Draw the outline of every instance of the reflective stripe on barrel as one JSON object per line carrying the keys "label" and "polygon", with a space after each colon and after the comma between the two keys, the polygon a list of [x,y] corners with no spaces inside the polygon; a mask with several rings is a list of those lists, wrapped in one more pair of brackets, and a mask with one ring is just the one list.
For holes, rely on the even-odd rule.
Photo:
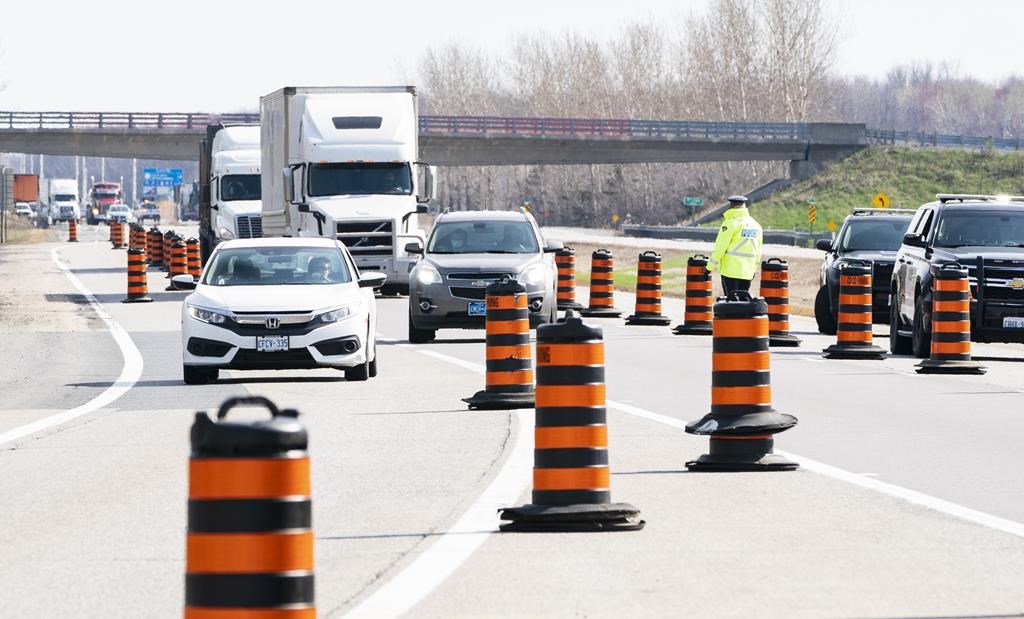
{"label": "reflective stripe on barrel", "polygon": [[201,267],[199,243],[198,239],[194,238],[189,238],[186,242],[187,264],[187,270],[189,274],[198,279],[201,273]]}
{"label": "reflective stripe on barrel", "polygon": [[934,360],[959,361],[969,361],[971,357],[970,293],[967,269],[959,265],[945,265],[937,270],[933,285],[933,302],[930,358]]}
{"label": "reflective stripe on barrel", "polygon": [[567,306],[575,306],[575,253],[573,249],[566,247],[555,253],[555,259],[557,270],[557,286],[556,295],[557,303],[560,308]]}
{"label": "reflective stripe on barrel", "polygon": [[657,316],[661,315],[661,291],[662,287],[661,256],[654,251],[644,251],[638,259],[635,310],[635,316],[653,315]]}
{"label": "reflective stripe on barrel", "polygon": [[[529,320],[528,299],[525,291],[507,294],[494,294],[489,290],[486,297],[486,344],[487,348],[486,373],[486,391],[492,393],[527,393],[533,391],[533,374],[529,343]],[[492,348],[500,348],[506,353],[502,356],[493,353]]]}
{"label": "reflective stripe on barrel", "polygon": [[789,335],[789,330],[788,263],[775,257],[761,263],[760,296],[764,298],[768,308],[769,335]]}
{"label": "reflective stripe on barrel", "polygon": [[68,224],[69,238],[69,242],[77,242],[77,223],[75,219],[71,219]]}
{"label": "reflective stripe on barrel", "polygon": [[713,324],[713,336],[711,413],[737,415],[771,411],[769,356],[768,317],[764,314],[753,314],[746,316],[716,315]]}
{"label": "reflective stripe on barrel", "polygon": [[538,331],[535,445],[532,504],[558,506],[610,502],[610,484],[605,399],[604,345],[600,330],[583,324],[577,318],[541,327]]}
{"label": "reflective stripe on barrel", "polygon": [[869,265],[849,264],[841,268],[837,333],[837,342],[841,344],[872,345],[872,270]]}
{"label": "reflective stripe on barrel", "polygon": [[593,252],[592,256],[589,295],[589,308],[611,308],[614,304],[614,260],[611,251],[600,249]]}
{"label": "reflective stripe on barrel", "polygon": [[163,265],[169,269],[172,257],[172,244],[177,235],[172,231],[168,231],[161,237],[161,242]]}
{"label": "reflective stripe on barrel", "polygon": [[127,253],[127,298],[132,299],[145,297],[148,293],[148,288],[146,272],[145,253],[142,249],[129,249]]}

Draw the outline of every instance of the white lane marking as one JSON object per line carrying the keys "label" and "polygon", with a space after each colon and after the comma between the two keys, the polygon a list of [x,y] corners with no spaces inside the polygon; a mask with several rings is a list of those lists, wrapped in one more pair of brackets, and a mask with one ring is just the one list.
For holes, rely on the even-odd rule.
{"label": "white lane marking", "polygon": [[[528,486],[532,469],[532,438],[533,420],[532,409],[519,409],[515,415],[517,432],[507,460],[492,482],[450,529],[442,535],[411,563],[344,616],[353,619],[398,617],[409,611],[440,585],[485,542],[489,535],[497,530],[498,519],[496,513],[499,508],[514,506]],[[430,350],[419,350],[424,354],[480,374],[484,373],[484,367]]]}
{"label": "white lane marking", "polygon": [[105,407],[119,398],[132,388],[141,376],[144,364],[142,356],[127,332],[102,307],[93,295],[59,258],[56,247],[51,252],[51,258],[90,304],[96,313],[109,329],[123,356],[124,364],[121,373],[115,382],[103,392],[88,402],[73,409],[59,413],[13,429],[0,434],[0,445],[11,442],[67,422]]}

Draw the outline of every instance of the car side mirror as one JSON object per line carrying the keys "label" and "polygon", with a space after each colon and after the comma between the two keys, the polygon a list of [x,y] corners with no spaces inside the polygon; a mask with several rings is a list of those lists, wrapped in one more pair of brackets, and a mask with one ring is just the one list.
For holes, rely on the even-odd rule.
{"label": "car side mirror", "polygon": [[177,275],[171,278],[171,286],[177,290],[194,290],[197,284],[196,280],[191,274],[180,274],[182,275]]}
{"label": "car side mirror", "polygon": [[913,247],[918,247],[922,248],[926,246],[924,239],[922,235],[917,233],[909,233],[904,235],[903,240],[903,244]]}
{"label": "car side mirror", "polygon": [[387,278],[386,274],[377,272],[368,272],[360,275],[358,282],[359,288],[370,288],[377,289],[384,285]]}
{"label": "car side mirror", "polygon": [[818,239],[815,244],[815,248],[821,251],[829,252],[832,251],[832,240],[828,239]]}
{"label": "car side mirror", "polygon": [[548,241],[544,249],[544,253],[554,253],[563,250],[565,246],[563,242],[559,241]]}
{"label": "car side mirror", "polygon": [[404,247],[406,253],[416,255],[424,255],[424,248],[418,243],[414,242],[406,244],[405,249]]}

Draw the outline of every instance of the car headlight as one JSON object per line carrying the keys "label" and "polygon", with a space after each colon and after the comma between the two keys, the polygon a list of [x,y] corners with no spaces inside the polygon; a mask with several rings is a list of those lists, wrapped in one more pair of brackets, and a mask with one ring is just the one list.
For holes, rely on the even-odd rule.
{"label": "car headlight", "polygon": [[227,321],[227,316],[213,311],[190,305],[188,305],[188,311],[190,316],[195,319],[206,323],[215,324],[222,324]]}
{"label": "car headlight", "polygon": [[544,264],[534,264],[523,271],[519,279],[523,284],[531,286],[537,286],[545,283],[546,271]]}
{"label": "car headlight", "polygon": [[225,227],[220,227],[218,233],[219,238],[223,240],[231,240],[236,238],[234,233],[229,229]]}
{"label": "car headlight", "polygon": [[417,268],[416,276],[418,281],[423,285],[440,284],[442,283],[442,278],[438,270],[434,267],[428,264],[421,264]]}
{"label": "car headlight", "polygon": [[333,323],[343,319],[349,316],[353,313],[352,308],[347,306],[328,311],[323,313],[318,316],[319,321],[325,323]]}

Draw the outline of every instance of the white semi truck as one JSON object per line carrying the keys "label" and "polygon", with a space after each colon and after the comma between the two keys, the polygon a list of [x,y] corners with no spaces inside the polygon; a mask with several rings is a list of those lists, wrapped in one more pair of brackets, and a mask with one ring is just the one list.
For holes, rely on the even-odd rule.
{"label": "white semi truck", "polygon": [[49,201],[48,208],[51,220],[64,222],[79,218],[79,206],[78,181],[74,179],[49,179],[48,184],[48,197]]}
{"label": "white semi truck", "polygon": [[199,175],[199,227],[201,260],[204,265],[218,243],[224,240],[263,237],[261,221],[260,127],[256,125],[208,125],[206,137],[200,142]]}
{"label": "white semi truck", "polygon": [[335,238],[347,245],[360,270],[381,272],[388,276],[384,294],[408,293],[409,277],[417,256],[405,253],[406,244],[426,240],[418,220],[435,194],[435,168],[418,161],[418,123],[416,93],[412,86],[393,87],[287,87],[261,97],[260,114],[262,154],[263,231],[266,236],[313,236]]}

